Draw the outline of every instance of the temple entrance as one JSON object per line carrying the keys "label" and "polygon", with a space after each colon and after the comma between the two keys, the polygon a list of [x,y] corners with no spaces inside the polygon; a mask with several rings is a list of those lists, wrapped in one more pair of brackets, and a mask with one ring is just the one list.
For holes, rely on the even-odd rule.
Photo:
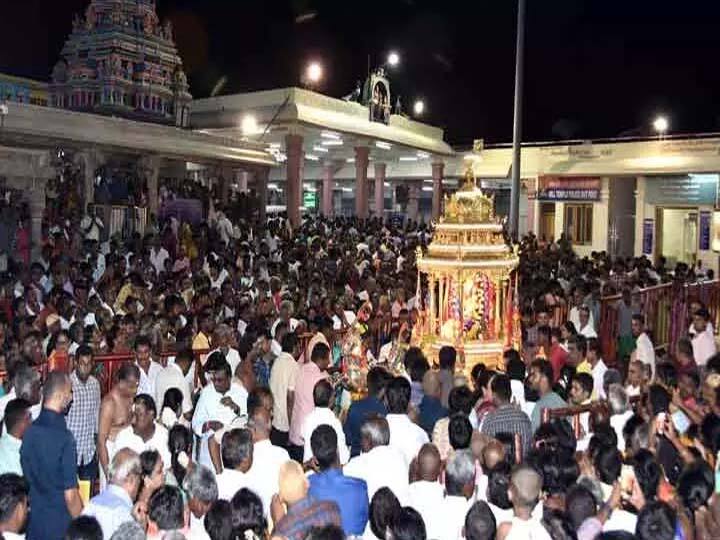
{"label": "temple entrance", "polygon": [[666,257],[668,267],[672,267],[678,262],[683,262],[691,266],[695,263],[697,257],[698,235],[698,213],[696,209],[682,208],[657,208],[657,243],[659,247],[658,254]]}

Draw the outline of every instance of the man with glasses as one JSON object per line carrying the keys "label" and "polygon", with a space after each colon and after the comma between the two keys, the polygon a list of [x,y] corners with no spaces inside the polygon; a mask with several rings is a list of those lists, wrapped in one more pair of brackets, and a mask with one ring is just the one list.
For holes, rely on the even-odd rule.
{"label": "man with glasses", "polygon": [[98,431],[98,411],[100,410],[101,394],[99,382],[92,374],[94,367],[93,351],[86,345],[81,345],[77,351],[74,370],[70,375],[73,391],[73,401],[66,419],[68,428],[72,433],[76,442],[78,474],[79,479],[88,481],[92,484],[98,478],[98,462],[95,442]]}

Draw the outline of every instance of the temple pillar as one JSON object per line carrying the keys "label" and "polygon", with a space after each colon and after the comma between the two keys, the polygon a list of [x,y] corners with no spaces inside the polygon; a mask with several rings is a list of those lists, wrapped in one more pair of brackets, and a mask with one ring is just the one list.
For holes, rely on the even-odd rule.
{"label": "temple pillar", "polygon": [[75,163],[83,168],[83,188],[84,204],[83,213],[86,209],[88,204],[94,203],[94,195],[96,171],[104,162],[102,154],[96,150],[92,149],[81,152],[75,159]]}
{"label": "temple pillar", "polygon": [[376,216],[383,220],[384,220],[384,185],[386,177],[386,164],[377,162],[374,165],[375,195],[374,193],[375,203],[375,210]]}
{"label": "temple pillar", "polygon": [[332,217],[334,213],[333,204],[333,190],[335,166],[331,163],[325,163],[323,170],[322,193],[322,215],[326,217]]}
{"label": "temple pillar", "polygon": [[269,167],[258,167],[254,174],[255,180],[255,185],[258,201],[258,219],[260,223],[264,225],[266,218],[266,211],[268,200],[268,189]]}
{"label": "temple pillar", "polygon": [[408,219],[415,221],[418,221],[419,211],[420,185],[416,182],[409,182],[409,196],[406,213],[407,212]]}
{"label": "temple pillar", "polygon": [[288,219],[293,229],[297,228],[300,224],[300,209],[302,193],[302,172],[304,155],[303,148],[303,136],[296,134],[288,134],[285,139],[287,160],[286,163],[286,206]]}
{"label": "temple pillar", "polygon": [[147,200],[149,213],[157,217],[159,206],[159,195],[158,191],[159,175],[161,160],[158,156],[146,156],[141,161],[141,166],[144,170],[147,183]]}
{"label": "temple pillar", "polygon": [[356,188],[355,196],[356,198],[356,214],[359,219],[366,219],[368,216],[368,198],[367,175],[367,170],[369,162],[369,148],[365,146],[355,147]]}
{"label": "temple pillar", "polygon": [[432,218],[435,222],[439,219],[442,213],[442,198],[443,188],[444,166],[444,162],[433,162],[432,167],[433,190],[432,195]]}
{"label": "temple pillar", "polygon": [[243,170],[234,170],[235,183],[237,184],[237,191],[240,193],[247,193],[248,189],[249,179],[250,172]]}

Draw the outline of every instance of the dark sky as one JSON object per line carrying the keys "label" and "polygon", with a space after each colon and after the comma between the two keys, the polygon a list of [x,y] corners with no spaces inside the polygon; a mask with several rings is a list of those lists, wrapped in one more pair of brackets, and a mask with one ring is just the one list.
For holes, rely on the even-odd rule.
{"label": "dark sky", "polygon": [[[158,0],[159,14],[175,22],[176,40],[189,75],[192,93],[197,97],[207,96],[222,77],[227,79],[221,94],[298,85],[301,69],[310,58],[322,60],[328,73],[322,91],[337,97],[348,93],[366,72],[368,53],[377,62],[392,48],[402,53],[403,65],[392,75],[393,93],[400,93],[406,106],[417,96],[424,97],[428,110],[425,120],[445,128],[447,141],[464,144],[483,136],[488,142],[506,142],[511,140],[516,2],[512,0],[289,0]],[[720,68],[720,2],[707,0],[528,0],[524,140],[609,137],[625,134],[647,134],[652,117],[660,111],[669,114],[672,133],[720,130]],[[72,13],[83,10],[89,0],[7,0],[0,15],[0,71],[47,79],[71,25]]]}

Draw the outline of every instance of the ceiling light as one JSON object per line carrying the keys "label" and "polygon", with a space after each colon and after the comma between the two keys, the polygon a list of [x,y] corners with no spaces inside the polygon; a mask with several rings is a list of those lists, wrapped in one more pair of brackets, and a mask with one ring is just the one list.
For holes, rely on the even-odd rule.
{"label": "ceiling light", "polygon": [[319,157],[315,155],[311,154],[306,154],[305,157],[307,160],[314,161],[318,161],[319,159]]}
{"label": "ceiling light", "polygon": [[339,146],[343,144],[343,141],[338,139],[328,139],[321,142],[321,144],[325,146]]}
{"label": "ceiling light", "polygon": [[401,156],[400,158],[399,156],[399,161],[407,161],[409,162],[414,161],[418,161],[419,158],[415,156]]}
{"label": "ceiling light", "polygon": [[431,186],[424,186],[423,188],[422,186],[422,191],[428,192],[432,192],[433,191],[433,187]]}
{"label": "ceiling light", "polygon": [[278,184],[274,183],[270,183],[267,185],[268,189],[274,190],[278,190]]}
{"label": "ceiling light", "polygon": [[355,162],[355,158],[351,157],[352,158],[347,158],[346,161],[348,163],[353,163]]}
{"label": "ceiling light", "polygon": [[241,123],[241,130],[244,135],[250,135],[254,134],[258,132],[258,127],[257,120],[254,115],[248,114],[243,117]]}
{"label": "ceiling light", "polygon": [[418,152],[417,153],[417,157],[422,159],[426,159],[429,158],[429,154],[425,152],[420,151]]}
{"label": "ceiling light", "polygon": [[382,141],[376,141],[375,144],[376,147],[381,149],[390,150],[392,147],[392,145],[386,142]]}
{"label": "ceiling light", "polygon": [[336,140],[340,140],[340,135],[337,134],[333,132],[327,131],[322,131],[321,133],[321,137],[323,138]]}
{"label": "ceiling light", "polygon": [[313,150],[318,152],[327,153],[329,152],[328,148],[320,146],[315,146],[314,145]]}

